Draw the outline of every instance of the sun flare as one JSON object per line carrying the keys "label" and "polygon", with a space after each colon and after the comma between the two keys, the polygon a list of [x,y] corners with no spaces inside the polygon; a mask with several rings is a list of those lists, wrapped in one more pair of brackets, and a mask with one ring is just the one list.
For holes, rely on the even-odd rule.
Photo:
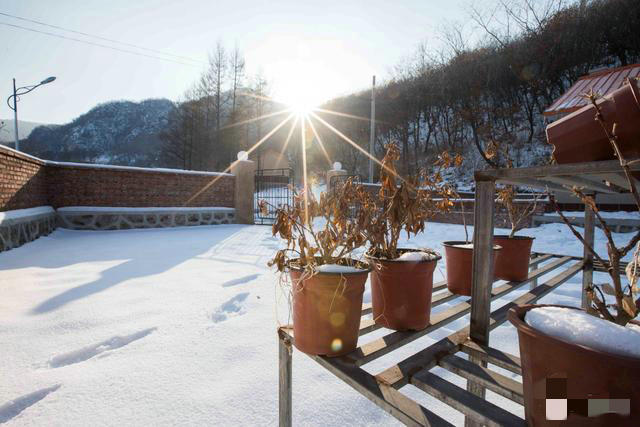
{"label": "sun flare", "polygon": [[291,111],[298,116],[306,117],[318,106],[313,104],[315,103],[309,98],[305,98],[302,93],[301,96],[295,98],[286,102]]}

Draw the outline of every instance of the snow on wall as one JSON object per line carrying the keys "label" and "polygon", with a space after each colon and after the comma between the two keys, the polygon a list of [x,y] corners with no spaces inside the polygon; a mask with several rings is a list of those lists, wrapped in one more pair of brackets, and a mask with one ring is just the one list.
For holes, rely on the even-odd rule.
{"label": "snow on wall", "polygon": [[29,208],[37,206],[51,205],[55,208],[72,205],[77,206],[165,207],[186,206],[207,206],[234,207],[235,176],[227,173],[192,171],[156,168],[145,168],[45,161],[0,145],[0,211],[4,211]]}

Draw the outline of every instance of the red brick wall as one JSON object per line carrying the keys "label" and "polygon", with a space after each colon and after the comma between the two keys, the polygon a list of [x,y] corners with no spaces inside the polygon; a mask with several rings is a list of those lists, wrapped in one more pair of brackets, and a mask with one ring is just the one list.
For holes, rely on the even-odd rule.
{"label": "red brick wall", "polygon": [[0,211],[29,208],[48,204],[48,194],[46,184],[46,179],[44,162],[0,146]]}
{"label": "red brick wall", "polygon": [[[47,165],[47,176],[50,204],[55,208],[66,206],[107,206],[130,207],[165,207],[200,206],[234,207],[234,187],[235,177],[227,175],[221,176],[179,173],[169,173],[150,170],[133,170]],[[204,191],[187,204],[190,198],[200,191]],[[207,187],[214,179],[215,183]]]}
{"label": "red brick wall", "polygon": [[[465,220],[468,225],[473,225],[474,221],[474,201],[470,200],[463,202],[456,202],[449,213],[436,215],[431,221],[436,222],[454,224],[463,224],[462,212],[464,211]],[[511,229],[511,224],[506,209],[501,203],[496,203],[494,210],[494,224],[496,228],[504,228]],[[532,226],[532,215],[543,215],[547,201],[537,203],[535,212],[531,215],[523,220],[518,228],[528,228]],[[516,206],[526,209],[530,204],[529,200],[521,202],[515,202]]]}
{"label": "red brick wall", "polygon": [[101,168],[50,164],[0,146],[0,211],[4,211],[46,205],[51,205],[55,208],[66,206],[164,207],[199,206],[234,207],[234,193],[235,177],[230,175],[221,176],[200,174],[163,172],[150,169],[133,169]]}

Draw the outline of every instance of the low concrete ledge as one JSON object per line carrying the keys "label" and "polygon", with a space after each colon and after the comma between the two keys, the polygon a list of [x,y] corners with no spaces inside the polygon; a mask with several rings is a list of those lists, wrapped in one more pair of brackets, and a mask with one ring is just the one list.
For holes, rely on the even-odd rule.
{"label": "low concrete ledge", "polygon": [[50,234],[56,227],[56,215],[54,209],[49,206],[42,206],[40,207],[0,212],[0,252],[15,248],[34,240],[41,236]]}
{"label": "low concrete ledge", "polygon": [[110,230],[144,228],[156,228],[203,225],[232,224],[236,222],[235,208],[217,207],[195,207],[191,208],[177,207],[143,208],[109,207],[62,207],[57,210],[58,226],[64,228],[82,230]]}
{"label": "low concrete ledge", "polygon": [[[604,220],[611,231],[618,233],[626,233],[640,230],[640,220],[636,219],[618,218],[611,218],[603,217]],[[532,227],[536,227],[543,224],[554,223],[563,223],[563,222],[559,215],[534,215],[532,219]],[[584,227],[584,217],[566,216],[569,222],[573,225]],[[599,228],[602,228],[600,223],[597,219],[594,224]]]}

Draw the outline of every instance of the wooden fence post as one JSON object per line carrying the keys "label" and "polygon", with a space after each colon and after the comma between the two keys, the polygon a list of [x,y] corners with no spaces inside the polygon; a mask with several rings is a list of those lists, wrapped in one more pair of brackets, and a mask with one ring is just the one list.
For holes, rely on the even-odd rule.
{"label": "wooden fence post", "polygon": [[279,427],[292,427],[292,347],[290,341],[283,332],[278,330],[279,354]]}
{"label": "wooden fence post", "polygon": [[[491,295],[493,281],[493,240],[495,185],[495,181],[476,181],[476,188],[474,210],[473,266],[472,292],[470,325],[470,336],[473,341],[479,344],[488,345],[489,341],[489,326]],[[482,398],[485,398],[485,387],[468,380],[467,385],[468,391]],[[468,427],[479,425],[466,416],[464,424]],[[478,358],[470,357],[470,361],[486,366],[486,362],[482,363]]]}

